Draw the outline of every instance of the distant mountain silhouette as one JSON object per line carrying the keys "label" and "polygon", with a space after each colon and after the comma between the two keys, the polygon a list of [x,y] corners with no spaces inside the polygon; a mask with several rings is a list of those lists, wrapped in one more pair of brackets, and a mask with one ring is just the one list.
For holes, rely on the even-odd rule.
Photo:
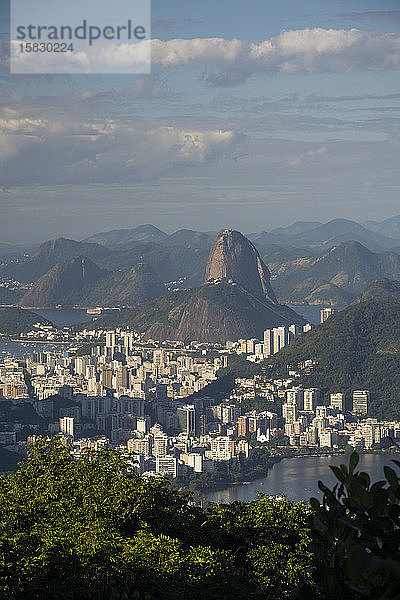
{"label": "distant mountain silhouette", "polygon": [[158,242],[166,238],[167,234],[151,224],[146,224],[130,229],[117,229],[105,232],[95,234],[82,241],[86,242],[95,243],[107,246],[112,246],[130,243],[133,242]]}
{"label": "distant mountain silhouette", "polygon": [[19,302],[19,306],[36,307],[51,307],[58,304],[65,305],[78,305],[86,307],[100,306],[136,306],[165,294],[167,290],[152,270],[145,263],[139,263],[130,269],[111,272],[100,269],[91,260],[84,257],[76,257],[63,263],[59,263],[51,269],[35,283],[31,290],[26,293]]}
{"label": "distant mountain silhouette", "polygon": [[118,315],[97,320],[94,326],[98,328],[111,328],[119,326],[127,326],[143,332],[150,339],[213,342],[224,343],[228,340],[257,337],[261,338],[264,330],[279,325],[304,324],[304,319],[287,307],[278,304],[269,281],[269,272],[253,245],[240,232],[228,230],[220,234],[210,252],[204,286],[190,290],[172,292],[136,310],[126,311]]}
{"label": "distant mountain silhouette", "polygon": [[370,281],[381,278],[400,279],[400,255],[392,252],[376,253],[372,252],[358,242],[351,241],[340,244],[317,256],[295,258],[275,267],[273,273],[274,277],[273,281],[278,297],[287,301],[305,300],[316,303],[330,301],[341,304],[348,296],[348,301],[361,292]]}

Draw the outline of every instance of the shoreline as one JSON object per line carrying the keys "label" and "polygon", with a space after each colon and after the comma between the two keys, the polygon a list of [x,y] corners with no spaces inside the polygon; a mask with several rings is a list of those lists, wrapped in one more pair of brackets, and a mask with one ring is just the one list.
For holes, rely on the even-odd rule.
{"label": "shoreline", "polygon": [[74,343],[69,341],[51,340],[38,340],[34,338],[22,338],[18,339],[12,338],[10,338],[6,341],[10,341],[16,343],[25,343],[30,344],[34,343],[49,344],[62,344],[66,345]]}
{"label": "shoreline", "polygon": [[[321,453],[283,455],[276,455],[270,458],[278,459],[273,461],[273,463],[265,466],[266,471],[264,476],[259,476],[252,478],[250,474],[246,476],[249,478],[244,481],[218,482],[214,485],[209,487],[196,488],[195,491],[205,495],[211,492],[214,492],[226,490],[234,486],[245,485],[249,485],[258,481],[261,481],[267,478],[269,470],[284,459],[313,458],[318,458],[334,456],[350,456],[351,452],[343,450],[337,451],[329,451]],[[396,456],[400,454],[400,451],[388,452],[376,450],[365,450],[357,452],[360,455],[391,455]],[[190,480],[185,487],[190,489]],[[197,480],[193,480],[194,484]],[[259,465],[263,467],[265,465]]]}

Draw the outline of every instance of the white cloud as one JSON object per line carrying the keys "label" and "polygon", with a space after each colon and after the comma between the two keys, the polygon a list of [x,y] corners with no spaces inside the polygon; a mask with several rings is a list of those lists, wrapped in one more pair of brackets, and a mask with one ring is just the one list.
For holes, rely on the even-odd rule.
{"label": "white cloud", "polygon": [[[166,41],[156,39],[144,41],[133,45],[106,43],[92,46],[89,53],[84,51],[68,56],[69,62],[75,64],[76,68],[88,72],[99,66],[110,71],[133,69],[146,62],[151,47],[152,64],[165,68],[191,65],[208,69],[207,82],[211,85],[228,85],[242,82],[254,74],[266,75],[277,73],[293,74],[304,73],[349,72],[357,70],[387,70],[400,68],[400,33],[391,33],[376,31],[313,28],[311,29],[284,31],[269,39],[257,42],[248,42],[236,39],[229,40],[220,38],[173,39]],[[50,72],[54,55],[44,53],[38,57],[28,53],[19,53],[16,62],[31,61],[33,68]]]}
{"label": "white cloud", "polygon": [[[153,180],[161,176],[171,175],[179,170],[193,166],[201,166],[217,159],[232,151],[242,137],[232,131],[165,126],[151,122],[145,123],[118,120],[86,121],[63,117],[43,119],[26,118],[6,109],[0,115],[0,157],[2,161],[0,168],[0,182],[4,185],[37,183],[84,183],[96,181],[103,182],[133,182]],[[10,117],[4,119],[4,112]]]}
{"label": "white cloud", "polygon": [[400,34],[376,31],[342,30],[314,28],[301,30],[283,31],[279,35],[263,41],[250,43],[238,40],[227,40],[219,38],[186,40],[178,39],[168,41],[152,40],[152,63],[166,67],[184,65],[195,65],[212,69],[206,79],[212,85],[227,85],[244,81],[253,74],[267,75],[276,73],[295,74],[304,73],[349,72],[357,70],[387,70],[400,68]]}

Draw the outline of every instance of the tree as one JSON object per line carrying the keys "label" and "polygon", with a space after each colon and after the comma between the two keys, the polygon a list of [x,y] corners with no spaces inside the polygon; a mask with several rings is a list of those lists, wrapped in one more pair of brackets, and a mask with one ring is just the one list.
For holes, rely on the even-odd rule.
{"label": "tree", "polygon": [[[312,574],[313,584],[304,584],[297,597],[304,599],[313,599],[336,600],[340,598],[348,600],[389,600],[400,598],[400,494],[399,475],[387,465],[384,469],[385,479],[371,485],[368,473],[355,471],[359,458],[354,451],[349,458],[349,467],[343,465],[330,467],[339,481],[331,490],[321,482],[317,482],[324,494],[322,506],[314,497],[310,501],[314,514],[312,530],[312,542],[310,548],[314,556],[315,564]],[[394,460],[395,465],[399,468],[400,462]]]}
{"label": "tree", "polygon": [[217,598],[252,600],[288,598],[311,564],[308,551],[310,516],[306,507],[282,499],[262,498],[248,504],[214,505],[207,511],[195,506],[189,493],[182,490],[172,490],[166,480],[135,475],[119,454],[107,451],[85,452],[76,460],[57,438],[40,440],[28,448],[28,457],[17,472],[0,476],[0,596],[12,600],[103,600],[107,599],[198,600]]}

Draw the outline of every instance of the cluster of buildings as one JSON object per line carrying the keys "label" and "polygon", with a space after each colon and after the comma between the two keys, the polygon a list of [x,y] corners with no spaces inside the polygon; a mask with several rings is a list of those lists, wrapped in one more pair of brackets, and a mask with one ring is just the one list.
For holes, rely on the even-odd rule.
{"label": "cluster of buildings", "polygon": [[246,354],[247,361],[258,362],[266,359],[280,351],[284,347],[290,343],[297,336],[308,331],[313,327],[308,323],[303,326],[293,324],[289,326],[281,326],[274,328],[265,330],[262,341],[256,338],[248,339],[242,339],[235,342],[231,341],[226,342],[225,347],[229,350],[235,351],[239,354]]}
{"label": "cluster of buildings", "polygon": [[[144,341],[139,333],[126,329],[106,331],[88,329],[75,335],[74,343],[87,343],[85,352],[61,348],[50,351],[37,351],[22,359],[7,357],[0,362],[0,445],[16,452],[23,452],[26,441],[37,435],[60,435],[76,457],[88,448],[111,448],[126,454],[139,473],[187,478],[199,473],[212,472],[217,464],[234,462],[250,455],[255,444],[288,445],[313,450],[321,448],[335,449],[350,445],[358,449],[377,447],[389,438],[400,439],[400,422],[380,422],[368,417],[370,394],[368,390],[354,390],[350,396],[332,390],[328,402],[317,388],[304,389],[296,385],[297,371],[290,371],[288,379],[271,379],[266,371],[249,378],[236,378],[234,388],[223,394],[208,386],[217,380],[217,371],[227,366],[232,355],[243,354],[250,362],[271,356],[307,329],[293,325],[266,330],[262,340],[251,339],[219,344]],[[312,368],[312,360],[298,366],[305,371]]]}
{"label": "cluster of buildings", "polygon": [[[10,278],[11,279],[3,279],[0,283],[0,288],[4,288],[8,290],[27,290],[31,288],[33,284],[31,283],[22,283],[14,279]],[[6,263],[0,260],[0,267],[8,266],[6,265],[9,263]],[[14,261],[10,261],[11,263]]]}

